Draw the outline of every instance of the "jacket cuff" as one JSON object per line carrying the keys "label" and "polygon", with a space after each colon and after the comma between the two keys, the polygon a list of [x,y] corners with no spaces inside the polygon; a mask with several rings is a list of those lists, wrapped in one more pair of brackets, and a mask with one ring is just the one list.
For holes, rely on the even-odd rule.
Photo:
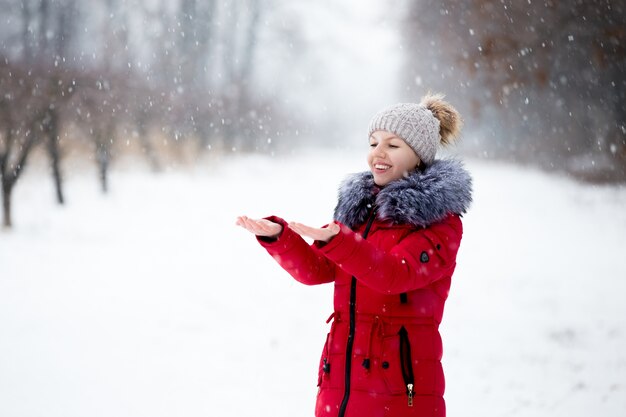
{"label": "jacket cuff", "polygon": [[314,245],[319,251],[325,255],[333,253],[333,257],[342,256],[339,254],[335,253],[336,251],[340,253],[344,242],[345,242],[347,237],[354,233],[351,229],[344,225],[336,221],[334,222],[340,226],[340,232],[333,237],[327,242],[315,240]]}
{"label": "jacket cuff", "polygon": [[265,219],[281,225],[282,229],[281,233],[275,238],[260,236],[255,236],[260,245],[273,253],[282,253],[287,251],[295,244],[294,238],[298,235],[288,227],[288,223],[280,217],[276,216],[270,216],[263,218]]}

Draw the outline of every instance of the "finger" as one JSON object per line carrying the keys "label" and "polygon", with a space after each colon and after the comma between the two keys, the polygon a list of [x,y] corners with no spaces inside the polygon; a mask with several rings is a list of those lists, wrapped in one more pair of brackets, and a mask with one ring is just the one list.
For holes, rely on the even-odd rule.
{"label": "finger", "polygon": [[246,223],[245,216],[238,216],[236,222],[236,224],[242,227],[243,228],[248,229],[248,227]]}
{"label": "finger", "polygon": [[289,226],[292,226],[297,229],[302,230],[306,230],[307,226],[304,225],[304,224],[296,222],[289,222]]}
{"label": "finger", "polygon": [[300,223],[295,223],[292,229],[302,236],[311,238],[317,240],[324,236],[320,229],[314,228],[304,225]]}
{"label": "finger", "polygon": [[308,235],[317,235],[319,231],[319,229],[308,226],[301,223],[296,223],[296,225],[302,232],[307,234]]}
{"label": "finger", "polygon": [[246,218],[244,218],[245,225],[248,230],[255,234],[259,234],[262,233],[262,229],[259,226],[257,221],[252,219]]}
{"label": "finger", "polygon": [[247,216],[239,216],[238,219],[239,224],[243,227],[245,228],[249,228],[249,225],[248,220],[249,220]]}
{"label": "finger", "polygon": [[275,223],[265,219],[255,220],[249,220],[249,221],[255,231],[255,234],[265,236],[272,236],[278,234],[280,231],[278,225]]}
{"label": "finger", "polygon": [[245,224],[241,224],[240,227],[241,227],[247,231],[251,233],[256,234],[255,229],[250,226]]}
{"label": "finger", "polygon": [[276,228],[271,224],[266,223],[268,222],[263,222],[259,221],[257,224],[262,231],[266,234],[275,234],[276,232]]}
{"label": "finger", "polygon": [[306,232],[302,227],[302,225],[294,222],[290,222],[288,225],[289,227],[297,233],[301,235],[304,234],[306,234]]}

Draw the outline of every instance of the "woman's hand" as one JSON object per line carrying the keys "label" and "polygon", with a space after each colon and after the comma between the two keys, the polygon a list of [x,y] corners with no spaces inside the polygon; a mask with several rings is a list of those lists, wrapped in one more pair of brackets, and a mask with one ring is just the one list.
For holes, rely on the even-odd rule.
{"label": "woman's hand", "polygon": [[240,226],[252,233],[258,236],[268,237],[273,238],[277,238],[281,234],[282,230],[282,225],[278,224],[266,219],[251,219],[246,216],[238,216],[236,221],[236,225]]}
{"label": "woman's hand", "polygon": [[289,228],[293,230],[302,236],[308,237],[317,240],[325,242],[329,242],[333,237],[339,233],[340,229],[339,225],[335,223],[331,223],[325,228],[316,228],[304,225],[304,224],[293,222],[289,222]]}

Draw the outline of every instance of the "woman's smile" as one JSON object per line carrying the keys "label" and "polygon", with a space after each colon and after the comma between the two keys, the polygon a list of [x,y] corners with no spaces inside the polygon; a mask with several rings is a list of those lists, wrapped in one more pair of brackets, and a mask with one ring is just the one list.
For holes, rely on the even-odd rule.
{"label": "woman's smile", "polygon": [[394,134],[386,131],[374,131],[370,138],[370,151],[367,158],[370,169],[374,176],[374,180],[377,185],[383,186],[394,180],[401,178],[416,168],[420,161],[413,149],[406,144],[406,142]]}
{"label": "woman's smile", "polygon": [[387,164],[377,163],[374,166],[375,170],[376,170],[382,173],[386,171],[391,168],[391,166]]}

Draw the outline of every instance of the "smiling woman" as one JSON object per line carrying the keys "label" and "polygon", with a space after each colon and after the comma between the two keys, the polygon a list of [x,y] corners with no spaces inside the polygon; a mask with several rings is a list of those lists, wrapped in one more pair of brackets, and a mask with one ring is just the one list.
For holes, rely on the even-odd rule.
{"label": "smiling woman", "polygon": [[[463,232],[461,217],[471,203],[471,178],[458,161],[435,160],[438,144],[448,144],[460,131],[461,121],[457,111],[437,95],[426,95],[419,104],[403,103],[392,106],[375,115],[369,126],[370,151],[367,157],[370,171],[350,176],[341,186],[333,223],[319,229],[273,216],[257,220],[243,216],[237,217],[237,224],[256,235],[259,242],[278,263],[298,281],[310,285],[334,282],[334,311],[329,320],[333,320],[321,354],[317,383],[318,391],[315,413],[316,417],[404,416],[445,417],[444,382],[441,360],[443,349],[439,329]],[[302,237],[315,239],[310,246]]]}
{"label": "smiling woman", "polygon": [[376,184],[380,186],[384,186],[390,182],[406,176],[420,166],[420,160],[416,153],[400,138],[395,134],[385,131],[375,131],[370,136],[370,152],[367,159]]}

